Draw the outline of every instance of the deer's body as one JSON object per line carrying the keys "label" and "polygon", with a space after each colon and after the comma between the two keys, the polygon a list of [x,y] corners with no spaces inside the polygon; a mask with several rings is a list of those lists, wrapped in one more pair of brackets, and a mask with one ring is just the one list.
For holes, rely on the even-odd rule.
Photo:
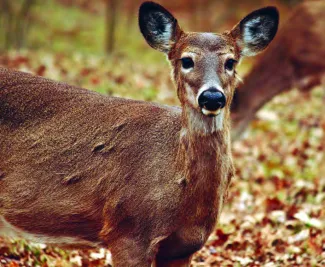
{"label": "deer's body", "polygon": [[259,59],[249,74],[245,77],[244,82],[237,90],[235,100],[232,107],[232,117],[234,122],[233,133],[233,137],[238,137],[243,131],[254,117],[256,112],[266,103],[277,95],[293,88],[297,88],[303,91],[309,90],[314,87],[325,82],[325,62],[321,59],[325,58],[325,1],[312,1],[305,2],[296,7],[291,16],[281,28],[279,32],[267,51]]}
{"label": "deer's body", "polygon": [[111,249],[114,266],[150,266],[154,261],[157,267],[170,266],[188,266],[193,253],[202,247],[213,229],[219,215],[233,170],[230,147],[229,112],[231,99],[236,82],[234,63],[241,55],[255,53],[263,49],[275,35],[278,17],[277,11],[273,8],[260,9],[248,16],[230,32],[222,35],[206,33],[183,33],[171,14],[159,5],[150,2],[143,4],[140,10],[140,29],[150,45],[167,53],[173,67],[174,78],[182,108],[171,107],[145,102],[110,97],[24,73],[0,69],[0,232],[8,232],[50,243],[72,247],[102,246]]}
{"label": "deer's body", "polygon": [[[136,231],[145,232],[147,240],[160,240],[181,229],[179,219],[188,218],[191,225],[184,225],[190,239],[189,252],[193,252],[202,246],[214,226],[227,184],[227,176],[232,165],[228,161],[230,151],[228,142],[224,143],[219,133],[215,133],[215,138],[201,138],[198,134],[194,147],[186,148],[187,142],[185,134],[181,139],[181,109],[145,102],[108,97],[86,90],[70,86],[27,74],[0,69],[0,168],[1,172],[0,187],[0,212],[2,219],[13,226],[23,230],[22,236],[39,236],[41,240],[62,245],[100,245],[109,246],[109,241],[117,239],[115,235],[123,235],[122,231]],[[210,159],[209,170],[204,169]]]}

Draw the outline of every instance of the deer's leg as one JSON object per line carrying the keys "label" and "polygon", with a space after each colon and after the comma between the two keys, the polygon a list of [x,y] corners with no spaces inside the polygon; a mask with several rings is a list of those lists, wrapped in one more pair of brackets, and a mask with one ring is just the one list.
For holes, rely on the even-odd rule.
{"label": "deer's leg", "polygon": [[315,87],[316,86],[321,84],[321,77],[318,73],[317,75],[312,75],[305,77],[302,79],[298,80],[298,83],[297,81],[296,85],[300,91],[305,92],[309,91]]}
{"label": "deer's leg", "polygon": [[133,239],[127,238],[121,238],[109,244],[109,249],[112,255],[112,262],[114,267],[126,267],[124,266],[133,267],[151,267],[152,263],[154,259],[154,254],[149,247],[142,243]]}
{"label": "deer's leg", "polygon": [[204,244],[208,236],[208,231],[200,227],[194,226],[180,229],[172,234],[167,238],[161,242],[159,244],[158,250],[156,256],[155,263],[154,267],[189,267],[190,265],[193,254],[200,250]]}
{"label": "deer's leg", "polygon": [[156,259],[154,267],[186,267],[190,266],[190,262],[191,262],[192,255],[186,258],[180,259],[169,260],[163,259]]}

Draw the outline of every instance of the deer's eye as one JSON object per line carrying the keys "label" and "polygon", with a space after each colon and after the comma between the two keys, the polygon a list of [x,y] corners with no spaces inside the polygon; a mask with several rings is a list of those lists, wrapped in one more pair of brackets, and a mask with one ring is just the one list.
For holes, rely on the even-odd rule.
{"label": "deer's eye", "polygon": [[232,71],[234,68],[237,61],[233,59],[228,59],[225,64],[225,69],[229,71]]}
{"label": "deer's eye", "polygon": [[185,57],[181,59],[182,65],[183,68],[185,69],[189,69],[194,67],[194,63],[192,59],[193,58],[187,57]]}

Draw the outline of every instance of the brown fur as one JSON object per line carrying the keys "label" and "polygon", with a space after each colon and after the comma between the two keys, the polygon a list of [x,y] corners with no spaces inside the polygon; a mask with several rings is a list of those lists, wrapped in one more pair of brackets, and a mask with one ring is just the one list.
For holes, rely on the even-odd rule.
{"label": "brown fur", "polygon": [[312,1],[303,3],[296,7],[292,14],[280,30],[277,36],[266,52],[262,55],[249,74],[245,77],[244,82],[238,89],[232,107],[232,115],[233,123],[232,134],[234,138],[238,138],[253,118],[256,112],[276,95],[296,87],[303,91],[309,90],[315,86],[325,82],[325,62],[322,60],[325,56],[325,38],[324,34],[325,28],[325,1]]}
{"label": "brown fur", "polygon": [[[1,85],[0,96],[0,168],[2,175],[0,181],[0,215],[13,225],[30,233],[57,236],[77,237],[92,243],[99,243],[111,249],[117,266],[123,259],[124,250],[132,251],[136,248],[144,258],[153,260],[157,247],[155,240],[163,240],[161,254],[165,257],[177,258],[190,255],[203,245],[214,226],[226,191],[228,173],[232,168],[228,141],[224,142],[228,132],[216,133],[207,136],[197,135],[185,136],[180,139],[182,113],[180,109],[156,104],[103,96],[92,92],[23,73],[1,69],[0,74]],[[175,238],[181,240],[179,247],[175,244]],[[170,252],[169,241],[173,243],[173,248]]]}
{"label": "brown fur", "polygon": [[228,76],[224,70],[224,66],[226,59],[233,58],[238,61],[240,56],[233,38],[229,34],[191,33],[182,33],[180,38],[174,47],[170,51],[169,56],[173,69],[180,69],[181,64],[180,59],[183,52],[194,52],[196,56],[195,64],[196,68],[190,75],[183,76],[180,71],[174,72],[174,80],[178,89],[178,95],[182,104],[191,106],[199,111],[199,107],[188,102],[188,96],[184,87],[185,83],[189,84],[193,91],[194,95],[197,95],[198,91],[204,84],[204,76],[210,74],[215,79],[219,79],[222,87],[226,89],[225,93],[227,101],[227,106],[230,106],[233,94],[233,90],[236,86],[238,81],[235,76]]}
{"label": "brown fur", "polygon": [[[177,24],[173,45],[168,54],[172,67],[182,108],[166,106],[153,103],[108,97],[84,89],[15,71],[0,68],[0,220],[24,232],[41,236],[64,238],[76,238],[74,246],[104,246],[112,251],[114,266],[150,266],[155,261],[155,266],[188,266],[192,255],[203,246],[214,227],[221,211],[233,169],[230,146],[229,109],[236,81],[235,73],[226,74],[223,68],[227,56],[239,57],[236,39],[241,37],[228,32],[221,34],[183,33]],[[197,103],[189,100],[189,93],[196,97],[204,75],[210,72],[211,78],[220,82],[227,98],[221,130],[214,128],[215,118],[203,115]],[[184,51],[195,51],[197,70],[186,77],[181,74],[179,58]],[[191,84],[191,92],[185,91],[185,83]]]}

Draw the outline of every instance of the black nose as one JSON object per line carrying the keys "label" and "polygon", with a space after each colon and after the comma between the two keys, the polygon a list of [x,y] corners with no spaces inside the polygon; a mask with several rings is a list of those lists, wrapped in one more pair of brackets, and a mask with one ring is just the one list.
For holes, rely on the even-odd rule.
{"label": "black nose", "polygon": [[214,111],[220,109],[224,107],[226,103],[226,98],[224,94],[220,91],[215,88],[209,88],[209,89],[205,91],[202,93],[201,94],[198,99],[198,102],[201,108],[204,108],[210,111]]}

